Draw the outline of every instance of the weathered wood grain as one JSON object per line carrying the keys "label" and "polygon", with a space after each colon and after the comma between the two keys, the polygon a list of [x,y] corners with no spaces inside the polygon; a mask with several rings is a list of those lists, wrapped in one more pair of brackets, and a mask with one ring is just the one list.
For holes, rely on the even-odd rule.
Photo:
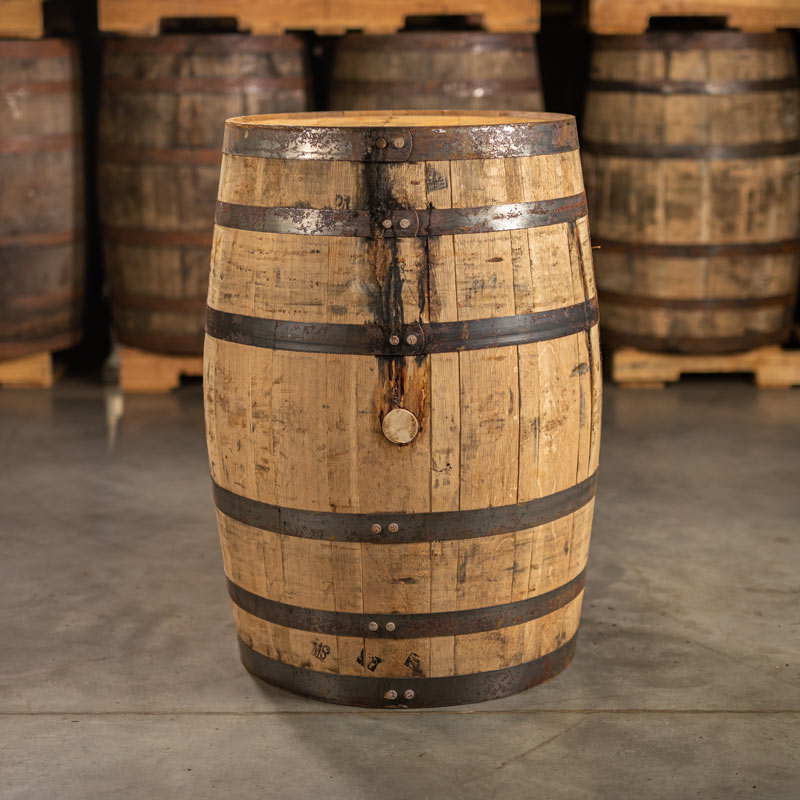
{"label": "weathered wood grain", "polygon": [[329,87],[329,107],[333,109],[428,109],[432,108],[541,110],[544,106],[535,43],[533,35],[472,32],[415,32],[380,36],[348,34],[337,41]]}
{"label": "weathered wood grain", "polygon": [[216,191],[219,179],[219,154],[225,119],[239,114],[305,110],[308,100],[306,65],[302,42],[296,37],[251,37],[232,35],[175,35],[142,40],[108,38],[105,48],[100,128],[101,148],[99,178],[105,257],[115,327],[120,341],[137,348],[164,353],[199,355],[202,351],[204,313]]}
{"label": "weathered wood grain", "polygon": [[[790,38],[782,34],[759,36],[724,32],[696,34],[650,34],[597,40],[585,118],[584,163],[592,221],[604,333],[610,342],[647,350],[658,349],[691,352],[736,351],[780,341],[786,335],[797,285],[800,224],[800,97],[796,85],[797,72]],[[675,148],[687,148],[684,156],[676,157]]]}
{"label": "weathered wood grain", "polygon": [[693,0],[689,3],[684,0],[589,0],[589,27],[592,32],[600,34],[640,34],[646,31],[651,17],[682,17],[689,16],[724,17],[729,28],[749,32],[769,32],[785,28],[797,28],[800,24],[800,3],[796,0]]}
{"label": "weathered wood grain", "polygon": [[470,0],[466,2],[451,0],[444,5],[441,0],[407,0],[402,4],[391,4],[378,0],[286,0],[280,3],[266,3],[261,0],[115,0],[98,0],[99,30],[137,35],[153,35],[158,34],[162,18],[236,18],[239,30],[260,34],[282,33],[288,30],[313,30],[321,34],[344,34],[347,30],[361,29],[375,33],[391,33],[402,29],[408,16],[455,15],[469,15],[489,31],[538,31],[540,19],[540,0]]}
{"label": "weathered wood grain", "polygon": [[0,108],[0,194],[0,359],[9,359],[39,352],[63,349],[76,343],[81,337],[85,272],[83,234],[84,190],[78,50],[74,42],[52,39],[40,41],[0,41],[0,92],[4,98]]}
{"label": "weathered wood grain", "polygon": [[[360,514],[376,541],[306,538],[302,531],[266,528],[217,512],[226,574],[236,586],[275,603],[323,612],[401,615],[461,612],[534,600],[579,578],[587,563],[593,501],[540,526],[464,538],[392,542],[408,514],[476,510],[521,504],[571,489],[597,469],[601,389],[597,327],[542,342],[401,357],[306,352],[256,347],[206,336],[205,405],[212,480],[225,490],[272,506],[338,514]],[[467,208],[572,196],[584,191],[578,151],[537,156],[396,163],[224,156],[218,200],[247,206],[371,210],[376,230],[370,237],[268,233],[215,226],[208,304],[221,312],[296,322],[378,324],[438,323],[510,317],[561,308],[595,297],[587,218],[536,228],[438,236],[384,237],[380,223],[386,208]],[[581,592],[562,607],[533,620],[482,632],[410,638],[339,635],[276,624],[233,605],[239,636],[247,646],[277,662],[311,671],[376,679],[448,677],[516,667],[562,647],[577,631]],[[412,412],[420,430],[408,445],[390,443],[381,427],[387,412],[402,409]],[[414,125],[460,125],[460,117],[371,116],[365,112],[350,119],[349,125]],[[368,515],[389,513],[390,523],[375,527]],[[325,124],[326,116],[308,115],[309,124]],[[498,119],[488,112],[479,120],[484,126]],[[263,117],[261,125],[280,124],[281,118]]]}
{"label": "weathered wood grain", "polygon": [[700,374],[753,373],[757,387],[764,388],[787,389],[800,383],[800,351],[769,346],[741,353],[705,355],[642,352],[629,348],[622,348],[611,353],[611,373],[614,381],[629,388],[663,388],[666,383],[678,381],[683,374]]}

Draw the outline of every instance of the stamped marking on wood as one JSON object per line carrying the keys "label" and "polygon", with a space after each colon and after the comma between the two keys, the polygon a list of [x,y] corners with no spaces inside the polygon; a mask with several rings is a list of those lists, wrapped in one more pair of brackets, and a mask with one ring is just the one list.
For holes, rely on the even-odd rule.
{"label": "stamped marking on wood", "polygon": [[411,652],[405,661],[404,664],[411,672],[414,676],[420,677],[424,676],[421,659],[420,655],[414,652]]}
{"label": "stamped marking on wood", "polygon": [[356,660],[358,664],[365,667],[370,671],[374,672],[382,661],[378,656],[365,654],[365,649],[362,649]]}
{"label": "stamped marking on wood", "polygon": [[312,645],[312,655],[322,661],[325,661],[331,650],[330,646],[315,639]]}

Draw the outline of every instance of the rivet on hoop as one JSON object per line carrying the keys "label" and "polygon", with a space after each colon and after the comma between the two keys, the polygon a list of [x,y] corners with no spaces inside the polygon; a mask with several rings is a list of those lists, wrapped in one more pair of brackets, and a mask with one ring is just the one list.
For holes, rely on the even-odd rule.
{"label": "rivet on hoop", "polygon": [[414,699],[415,695],[415,691],[411,689],[407,689],[404,693],[404,698],[408,700]]}
{"label": "rivet on hoop", "polygon": [[391,533],[397,533],[399,529],[399,525],[396,523],[390,523],[388,526],[388,531]]}
{"label": "rivet on hoop", "polygon": [[389,623],[386,623],[385,627],[387,631],[392,632],[396,629],[396,625],[392,622],[387,622]]}
{"label": "rivet on hoop", "polygon": [[386,148],[387,146],[387,141],[385,138],[381,137],[376,140],[376,146],[381,149]]}
{"label": "rivet on hoop", "polygon": [[381,525],[377,523],[376,523],[371,526],[371,531],[373,534],[377,534],[381,533],[382,529]]}
{"label": "rivet on hoop", "polygon": [[370,621],[368,625],[369,630],[374,632],[378,630],[379,626],[377,622],[373,621]]}
{"label": "rivet on hoop", "polygon": [[401,228],[405,229],[409,228],[411,223],[409,219],[404,218],[400,220],[399,224]]}
{"label": "rivet on hoop", "polygon": [[386,229],[387,229],[391,228],[393,224],[391,219],[384,219],[382,222],[382,226]]}
{"label": "rivet on hoop", "polygon": [[418,340],[416,335],[414,334],[410,334],[406,336],[406,343],[410,346],[415,346]]}
{"label": "rivet on hoop", "polygon": [[390,689],[385,693],[384,698],[389,700],[393,700],[397,699],[398,695],[397,691],[392,689]]}
{"label": "rivet on hoop", "polygon": [[393,346],[395,346],[399,345],[400,341],[399,335],[393,334],[389,336],[389,344]]}
{"label": "rivet on hoop", "polygon": [[400,149],[404,147],[405,145],[405,141],[403,137],[398,137],[394,139],[392,143],[395,148]]}

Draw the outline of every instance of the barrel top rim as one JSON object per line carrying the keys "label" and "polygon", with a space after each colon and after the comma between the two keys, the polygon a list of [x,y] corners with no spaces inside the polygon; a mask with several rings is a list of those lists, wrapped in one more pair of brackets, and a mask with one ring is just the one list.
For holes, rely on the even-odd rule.
{"label": "barrel top rim", "polygon": [[692,49],[755,49],[792,47],[791,32],[783,31],[760,33],[750,33],[732,30],[688,31],[667,31],[649,31],[639,34],[596,35],[593,37],[595,50],[612,49],[647,49],[659,45],[673,49],[687,50]]}
{"label": "barrel top rim", "polygon": [[226,126],[258,130],[272,130],[281,129],[289,131],[312,130],[329,130],[353,132],[362,132],[391,129],[471,128],[475,129],[517,127],[530,127],[575,121],[573,115],[548,112],[520,111],[510,111],[454,110],[445,109],[441,110],[375,110],[353,111],[303,112],[239,116],[227,119]]}
{"label": "barrel top rim", "polygon": [[570,115],[528,111],[418,110],[360,110],[362,111],[308,112],[235,117],[226,122],[223,152],[232,155],[268,158],[359,161],[364,162],[408,162],[500,158],[548,155],[578,150],[576,119]]}

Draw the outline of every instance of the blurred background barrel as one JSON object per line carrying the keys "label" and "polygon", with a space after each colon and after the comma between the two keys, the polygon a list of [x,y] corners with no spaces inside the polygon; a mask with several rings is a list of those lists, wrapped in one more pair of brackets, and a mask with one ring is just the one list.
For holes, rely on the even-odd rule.
{"label": "blurred background barrel", "polygon": [[335,50],[330,89],[330,108],[338,110],[353,109],[426,109],[430,108],[542,110],[544,106],[534,38],[532,34],[515,34],[435,31],[376,35],[348,34],[340,39]]}
{"label": "blurred background barrel", "polygon": [[199,35],[167,35],[149,39],[110,39],[106,42],[100,120],[100,158],[99,185],[105,256],[115,329],[120,342],[144,349],[168,353],[203,353],[203,319],[224,120],[240,114],[306,110],[309,92],[307,63],[303,41],[295,36]]}
{"label": "blurred background barrel", "polygon": [[798,280],[798,237],[800,230],[800,124],[796,65],[792,39],[788,34],[690,33],[673,32],[596,38],[585,117],[582,149],[595,252],[603,335],[608,342],[642,349],[708,353],[741,350],[782,340],[787,333]]}
{"label": "blurred background barrel", "polygon": [[84,278],[84,193],[78,51],[73,41],[53,39],[36,41],[0,41],[0,168],[0,360],[36,352],[59,350],[75,344],[81,337]]}

